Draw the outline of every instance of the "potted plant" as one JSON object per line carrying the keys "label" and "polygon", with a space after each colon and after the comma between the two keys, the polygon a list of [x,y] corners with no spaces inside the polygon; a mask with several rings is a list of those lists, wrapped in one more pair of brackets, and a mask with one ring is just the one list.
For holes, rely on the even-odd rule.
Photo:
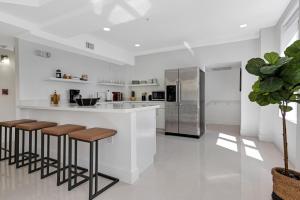
{"label": "potted plant", "polygon": [[300,103],[300,94],[297,93],[300,88],[300,39],[286,49],[284,53],[285,57],[280,57],[278,53],[274,52],[267,53],[264,55],[264,59],[260,58],[254,58],[249,60],[246,66],[246,70],[251,74],[257,76],[258,80],[253,84],[251,93],[249,95],[250,101],[255,102],[261,106],[266,106],[272,104],[278,104],[282,115],[284,162],[284,168],[277,167],[272,169],[273,181],[273,191],[272,195],[273,199],[278,200],[284,199],[285,200],[293,200],[300,199],[300,173],[289,169],[288,160],[288,148],[287,137],[286,118],[286,114],[292,110],[292,107],[288,104],[292,102]]}

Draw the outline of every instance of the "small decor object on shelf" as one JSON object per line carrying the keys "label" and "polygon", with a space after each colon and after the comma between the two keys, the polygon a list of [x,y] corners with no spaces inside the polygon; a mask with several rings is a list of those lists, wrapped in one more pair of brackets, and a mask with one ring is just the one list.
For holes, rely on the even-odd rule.
{"label": "small decor object on shelf", "polygon": [[132,80],[132,84],[140,84],[140,81],[138,80]]}
{"label": "small decor object on shelf", "polygon": [[147,93],[146,92],[142,94],[142,101],[146,101]]}
{"label": "small decor object on shelf", "polygon": [[135,91],[131,91],[131,97],[128,99],[131,101],[136,101]]}
{"label": "small decor object on shelf", "polygon": [[56,105],[58,105],[60,101],[60,95],[58,94],[57,93],[55,90],[53,95],[51,95],[51,104]]}
{"label": "small decor object on shelf", "polygon": [[2,95],[8,96],[7,95],[9,94],[9,90],[7,89],[2,89]]}
{"label": "small decor object on shelf", "polygon": [[249,73],[258,77],[258,80],[252,85],[252,91],[249,95],[250,101],[255,102],[261,106],[266,106],[272,104],[277,104],[282,115],[283,139],[284,161],[284,168],[280,168],[276,167],[272,169],[273,181],[273,191],[272,198],[275,200],[293,200],[300,199],[300,173],[289,169],[287,133],[286,117],[287,113],[293,110],[289,103],[300,103],[300,96],[299,92],[300,86],[300,39],[286,49],[284,53],[286,57],[280,57],[278,53],[274,52],[264,54],[265,60],[261,58],[254,58],[248,61],[246,69]]}
{"label": "small decor object on shelf", "polygon": [[56,78],[62,78],[62,73],[60,69],[57,69],[56,72]]}
{"label": "small decor object on shelf", "polygon": [[86,74],[82,74],[81,78],[79,79],[83,81],[88,81],[88,75]]}

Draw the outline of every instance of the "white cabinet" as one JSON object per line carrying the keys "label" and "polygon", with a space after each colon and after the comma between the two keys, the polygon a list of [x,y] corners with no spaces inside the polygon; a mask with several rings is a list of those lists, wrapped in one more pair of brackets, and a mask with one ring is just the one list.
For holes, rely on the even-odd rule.
{"label": "white cabinet", "polygon": [[160,108],[156,110],[156,114],[157,120],[156,118],[157,122],[156,120],[156,125],[158,129],[165,129],[165,108]]}
{"label": "white cabinet", "polygon": [[158,109],[156,109],[156,125],[157,129],[161,129],[164,130],[165,128],[165,104],[164,102],[154,101],[149,102],[149,101],[142,102],[140,101],[141,102],[136,102],[134,103],[145,105],[145,106],[150,105],[158,105],[161,107]]}

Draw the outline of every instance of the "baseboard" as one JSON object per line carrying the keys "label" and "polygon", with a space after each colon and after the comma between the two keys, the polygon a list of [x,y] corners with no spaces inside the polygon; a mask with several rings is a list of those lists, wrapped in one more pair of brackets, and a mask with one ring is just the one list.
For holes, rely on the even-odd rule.
{"label": "baseboard", "polygon": [[259,141],[269,142],[273,142],[273,137],[269,135],[259,135],[258,137]]}

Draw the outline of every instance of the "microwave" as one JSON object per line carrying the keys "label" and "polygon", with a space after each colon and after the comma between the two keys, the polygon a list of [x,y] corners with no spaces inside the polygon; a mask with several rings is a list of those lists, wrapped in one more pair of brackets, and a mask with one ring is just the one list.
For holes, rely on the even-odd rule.
{"label": "microwave", "polygon": [[153,91],[152,94],[152,100],[155,101],[165,101],[165,91]]}

